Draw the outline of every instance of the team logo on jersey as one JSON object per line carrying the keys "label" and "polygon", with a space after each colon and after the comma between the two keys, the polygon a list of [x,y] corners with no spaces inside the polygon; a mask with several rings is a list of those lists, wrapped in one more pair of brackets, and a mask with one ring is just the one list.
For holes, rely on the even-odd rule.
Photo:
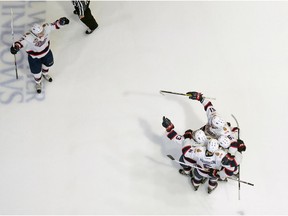
{"label": "team logo on jersey", "polygon": [[177,135],[175,139],[180,140],[181,140],[182,136],[178,135]]}
{"label": "team logo on jersey", "polygon": [[43,41],[39,40],[37,39],[39,38],[34,38],[36,39],[32,42],[36,45],[35,46],[40,47],[44,44],[46,44],[44,43],[48,40],[47,39],[46,37]]}
{"label": "team logo on jersey", "polygon": [[209,161],[202,158],[199,160],[204,164],[211,165],[216,164],[216,161],[215,160]]}

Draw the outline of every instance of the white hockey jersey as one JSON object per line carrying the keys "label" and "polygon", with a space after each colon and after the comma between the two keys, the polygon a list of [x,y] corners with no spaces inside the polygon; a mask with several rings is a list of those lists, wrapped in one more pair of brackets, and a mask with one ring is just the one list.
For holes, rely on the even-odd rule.
{"label": "white hockey jersey", "polygon": [[221,136],[226,136],[230,141],[229,153],[233,154],[234,155],[237,150],[237,140],[236,135],[234,130],[233,132],[230,126],[229,126],[227,122],[225,124],[223,128],[214,128],[211,126],[212,124],[211,122],[213,117],[216,115],[218,115],[215,108],[214,108],[212,103],[208,100],[204,98],[202,102],[201,102],[204,107],[204,109],[206,112],[208,122],[203,128],[205,134],[215,139],[217,139]]}
{"label": "white hockey jersey", "polygon": [[19,47],[20,49],[24,47],[25,47],[27,53],[33,58],[41,58],[43,57],[49,52],[50,48],[50,32],[54,30],[60,29],[62,27],[59,23],[59,19],[53,23],[47,23],[43,24],[44,33],[43,37],[40,38],[38,37],[30,31],[23,35],[20,39],[20,40],[15,42],[15,45]]}
{"label": "white hockey jersey", "polygon": [[211,168],[220,170],[222,166],[221,167],[221,162],[222,158],[227,154],[224,151],[219,149],[220,150],[215,151],[213,155],[209,156],[206,155],[206,148],[205,146],[201,146],[199,147],[191,148],[190,150],[185,153],[185,157],[193,160],[196,162],[197,166],[205,170],[207,169],[207,171]]}
{"label": "white hockey jersey", "polygon": [[[175,130],[171,130],[171,131],[166,133],[166,135],[169,139],[182,146],[182,153],[184,157],[183,160],[184,158],[185,163],[195,164],[195,161],[190,158],[187,152],[191,151],[196,147],[204,146],[206,144],[201,144],[195,141],[194,139],[186,138],[183,136],[178,134]],[[187,158],[186,156],[187,153]]]}

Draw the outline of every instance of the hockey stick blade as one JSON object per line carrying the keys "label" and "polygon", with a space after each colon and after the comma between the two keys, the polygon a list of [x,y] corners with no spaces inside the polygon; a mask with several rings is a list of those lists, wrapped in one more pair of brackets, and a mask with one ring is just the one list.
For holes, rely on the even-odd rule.
{"label": "hockey stick blade", "polygon": [[[254,186],[254,184],[252,183],[240,180],[239,180],[240,183],[242,183],[252,186]],[[231,177],[226,177],[229,179],[236,181],[238,181],[238,180],[239,179],[235,179]]]}
{"label": "hockey stick blade", "polygon": [[168,94],[180,95],[185,96],[189,96],[186,94],[180,93],[168,91],[162,90],[160,90],[160,93],[165,96],[164,92],[165,93]]}
{"label": "hockey stick blade", "polygon": [[[191,95],[192,94],[187,94],[175,92],[168,91],[162,90],[160,90],[160,94],[164,95],[165,97],[165,93],[168,94],[172,94],[177,95],[186,96],[190,97]],[[203,97],[210,100],[216,100],[216,98],[207,97]]]}
{"label": "hockey stick blade", "polygon": [[171,155],[168,155],[166,156],[172,160],[175,160],[175,158]]}

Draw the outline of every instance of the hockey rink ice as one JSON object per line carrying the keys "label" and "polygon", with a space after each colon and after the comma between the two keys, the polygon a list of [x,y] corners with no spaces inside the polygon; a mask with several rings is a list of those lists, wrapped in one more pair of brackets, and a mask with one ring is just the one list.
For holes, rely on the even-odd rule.
{"label": "hockey rink ice", "polygon": [[[288,2],[234,1],[186,1],[182,2],[162,1],[91,1],[90,8],[100,27],[92,35],[84,35],[86,28],[73,13],[73,7],[70,1],[53,2],[1,1],[0,88],[0,214],[41,214],[162,215],[184,214],[191,215],[273,215],[288,214],[287,195],[288,145],[287,141],[288,119],[287,75],[288,67]],[[237,117],[241,130],[241,137],[247,145],[241,166],[241,180],[255,183],[254,187],[242,183],[238,200],[238,181],[219,182],[218,188],[211,194],[207,194],[207,182],[195,192],[191,187],[189,179],[177,173],[180,167],[165,155],[170,154],[179,159],[181,147],[167,139],[162,124],[162,116],[166,116],[174,123],[176,131],[181,134],[188,129],[197,129],[206,123],[206,116],[202,104],[182,96],[159,94],[160,89],[183,93],[190,91],[199,91],[208,97],[215,97],[212,103],[223,118],[235,125],[231,113]],[[12,42],[10,23],[11,19],[10,12],[12,6],[14,14],[14,31],[16,40],[31,27],[34,22],[52,22],[65,15],[71,22],[58,31],[51,32],[51,47],[55,62],[49,73],[54,79],[51,84],[44,81],[43,94],[35,94],[34,84],[28,67],[27,56],[23,50],[17,54],[19,80],[15,79],[14,59],[9,50]]]}

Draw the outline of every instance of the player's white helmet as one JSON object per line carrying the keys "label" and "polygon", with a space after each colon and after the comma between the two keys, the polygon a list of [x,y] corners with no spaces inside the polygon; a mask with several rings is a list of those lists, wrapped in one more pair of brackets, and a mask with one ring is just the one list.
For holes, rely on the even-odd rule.
{"label": "player's white helmet", "polygon": [[207,146],[207,150],[212,153],[214,153],[217,149],[218,151],[219,146],[218,141],[215,139],[210,139],[208,142]]}
{"label": "player's white helmet", "polygon": [[218,139],[219,145],[226,149],[227,148],[230,146],[230,139],[228,137],[224,136],[220,136]]}
{"label": "player's white helmet", "polygon": [[216,115],[212,117],[211,121],[212,127],[216,128],[220,128],[224,127],[225,123],[225,121],[220,117]]}
{"label": "player's white helmet", "polygon": [[207,138],[204,132],[204,131],[201,130],[201,129],[197,129],[199,130],[194,131],[192,135],[194,140],[198,143],[202,144],[206,142]]}
{"label": "player's white helmet", "polygon": [[31,29],[32,32],[36,35],[40,34],[43,30],[43,26],[40,25],[36,23],[34,24],[33,25]]}

